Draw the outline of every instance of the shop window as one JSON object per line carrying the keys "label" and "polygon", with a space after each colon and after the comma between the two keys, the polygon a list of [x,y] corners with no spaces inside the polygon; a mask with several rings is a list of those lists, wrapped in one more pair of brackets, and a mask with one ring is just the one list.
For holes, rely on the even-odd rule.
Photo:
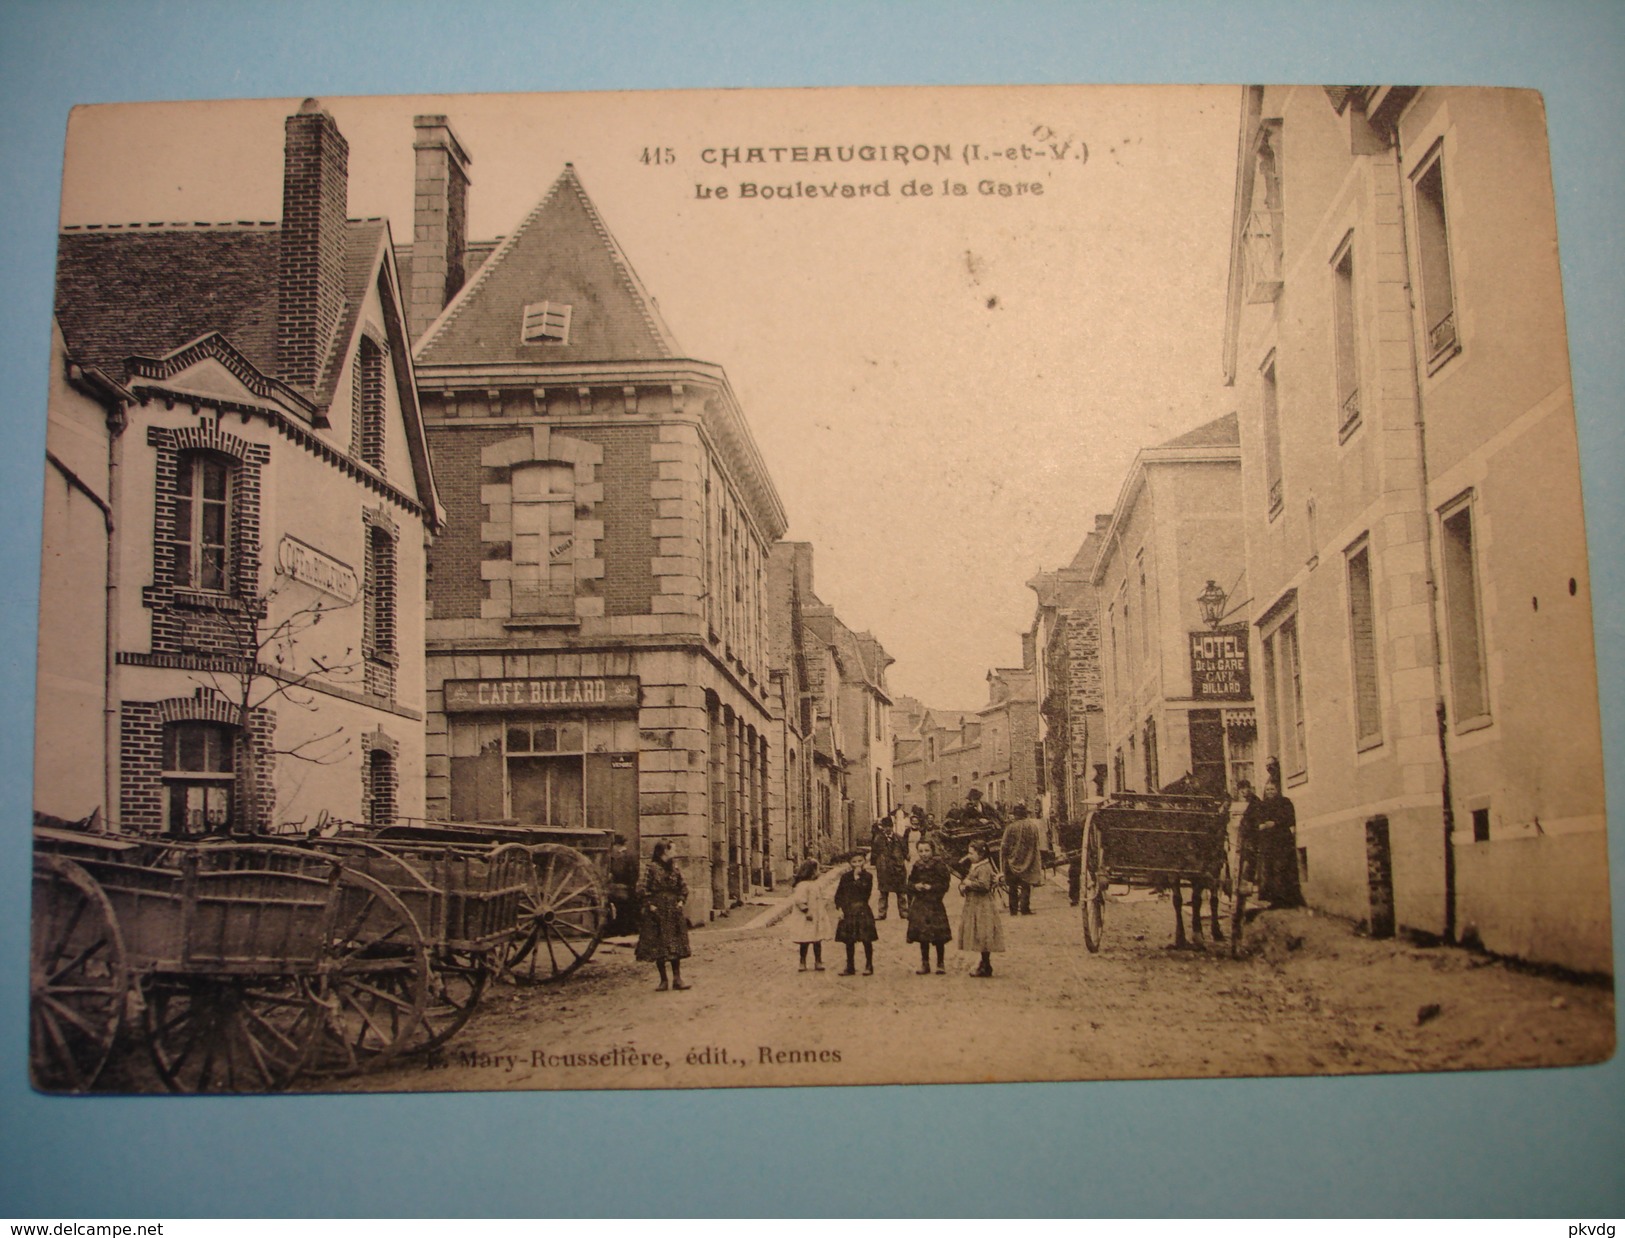
{"label": "shop window", "polygon": [[1456,726],[1484,723],[1490,714],[1485,660],[1479,582],[1475,558],[1475,533],[1470,495],[1446,510],[1441,516],[1444,599],[1451,686]]}
{"label": "shop window", "polygon": [[178,458],[174,512],[172,549],[173,580],[176,587],[223,592],[228,591],[231,565],[230,529],[232,464],[223,458],[206,452],[185,452]]}
{"label": "shop window", "polygon": [[1232,790],[1243,781],[1255,782],[1255,761],[1256,729],[1249,718],[1238,718],[1226,724],[1225,733],[1230,780],[1229,786]]}
{"label": "shop window", "polygon": [[1353,236],[1345,241],[1333,263],[1332,277],[1334,338],[1337,388],[1339,432],[1345,434],[1360,420],[1360,401],[1353,255]]}
{"label": "shop window", "polygon": [[220,724],[200,722],[180,722],[165,725],[162,742],[162,780],[165,803],[164,816],[167,832],[179,838],[229,831],[234,821],[234,729]]}
{"label": "shop window", "polygon": [[511,474],[513,535],[512,548],[511,608],[514,615],[575,616],[575,474],[571,464],[540,463],[515,467]]}
{"label": "shop window", "polygon": [[[584,718],[515,718],[452,722],[450,732],[451,813],[453,820],[476,821],[515,819],[525,823],[574,828],[595,827],[589,817],[598,806],[586,803],[594,792],[593,779],[613,767],[631,778],[635,796],[636,766],[626,756],[637,752],[639,739],[636,715]],[[601,797],[607,790],[601,781],[596,790]]]}
{"label": "shop window", "polygon": [[1430,368],[1435,368],[1460,349],[1460,341],[1454,303],[1453,278],[1448,231],[1442,150],[1433,156],[1414,179],[1414,194],[1417,224],[1417,239],[1426,350]]}
{"label": "shop window", "polygon": [[1352,671],[1353,676],[1357,744],[1363,749],[1381,743],[1381,716],[1374,615],[1374,605],[1369,544],[1363,541],[1346,558]]}

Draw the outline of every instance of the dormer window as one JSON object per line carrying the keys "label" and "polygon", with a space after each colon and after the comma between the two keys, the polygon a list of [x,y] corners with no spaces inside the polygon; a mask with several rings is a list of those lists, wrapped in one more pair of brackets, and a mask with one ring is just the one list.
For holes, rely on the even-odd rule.
{"label": "dormer window", "polygon": [[528,344],[568,344],[573,306],[555,302],[545,301],[526,305],[523,314],[522,342]]}

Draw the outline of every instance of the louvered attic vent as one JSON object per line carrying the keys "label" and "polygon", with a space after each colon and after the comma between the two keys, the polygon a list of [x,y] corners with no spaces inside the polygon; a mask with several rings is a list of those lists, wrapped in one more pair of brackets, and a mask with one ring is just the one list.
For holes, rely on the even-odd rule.
{"label": "louvered attic vent", "polygon": [[565,304],[545,301],[526,305],[523,314],[522,342],[527,344],[568,343],[572,306]]}

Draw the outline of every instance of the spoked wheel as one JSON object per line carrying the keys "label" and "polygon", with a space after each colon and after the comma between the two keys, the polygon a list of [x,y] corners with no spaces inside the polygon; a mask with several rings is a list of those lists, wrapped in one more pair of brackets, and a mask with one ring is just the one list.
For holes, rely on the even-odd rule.
{"label": "spoked wheel", "polygon": [[80,866],[61,856],[42,854],[34,856],[32,892],[30,982],[30,1074],[35,1088],[47,1091],[85,1092],[91,1089],[111,1053],[121,1025],[129,980],[122,939],[111,907],[103,891]]}
{"label": "spoked wheel", "polygon": [[1090,953],[1097,953],[1103,941],[1105,888],[1100,830],[1092,819],[1086,823],[1082,843],[1082,855],[1080,896],[1085,944]]}
{"label": "spoked wheel", "polygon": [[509,971],[518,979],[542,983],[553,983],[571,974],[592,955],[608,924],[607,897],[597,870],[587,857],[571,848],[553,843],[532,847],[532,880],[522,900],[516,932],[517,947],[508,960]]}
{"label": "spoked wheel", "polygon": [[413,1045],[430,1001],[431,984],[428,952],[413,916],[389,889],[365,874],[345,869],[339,873],[321,961],[306,985],[319,1009],[316,1034],[305,1064],[305,1072],[332,1077],[352,1074],[380,1066]]}
{"label": "spoked wheel", "polygon": [[490,972],[490,961],[486,956],[461,950],[447,950],[439,953],[432,963],[426,1004],[421,1022],[403,1051],[415,1053],[429,1051],[445,1043],[463,1027],[472,1015],[485,989]]}
{"label": "spoked wheel", "polygon": [[143,1008],[144,1030],[153,1062],[166,1088],[179,1093],[236,1092],[270,1092],[285,1089],[298,1074],[317,1027],[317,1007],[306,985],[292,977],[226,977],[167,975],[157,977],[147,986]]}

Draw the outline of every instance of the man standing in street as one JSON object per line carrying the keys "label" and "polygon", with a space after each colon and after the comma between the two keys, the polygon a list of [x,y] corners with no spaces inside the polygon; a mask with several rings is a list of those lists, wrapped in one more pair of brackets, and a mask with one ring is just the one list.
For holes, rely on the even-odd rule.
{"label": "man standing in street", "polygon": [[1008,890],[1010,915],[1031,915],[1030,900],[1032,886],[1043,884],[1042,839],[1038,822],[1029,817],[1025,804],[1017,804],[1013,811],[1013,819],[1004,831],[1001,841],[1000,863]]}
{"label": "man standing in street", "polygon": [[638,927],[634,891],[639,879],[639,860],[629,849],[625,835],[615,834],[609,860],[610,886],[608,890],[613,914],[606,935],[615,936],[635,933]]}

